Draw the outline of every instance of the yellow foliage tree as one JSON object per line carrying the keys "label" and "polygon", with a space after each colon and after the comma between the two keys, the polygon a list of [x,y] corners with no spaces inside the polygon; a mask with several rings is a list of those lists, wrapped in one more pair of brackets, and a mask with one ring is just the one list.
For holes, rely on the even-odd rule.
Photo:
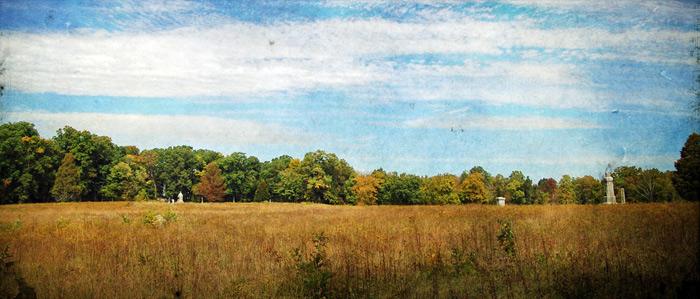
{"label": "yellow foliage tree", "polygon": [[383,182],[380,178],[370,175],[365,175],[361,176],[357,176],[355,179],[355,183],[352,190],[355,195],[356,199],[356,203],[362,205],[371,205],[376,204],[379,190],[380,187]]}
{"label": "yellow foliage tree", "polygon": [[460,185],[459,192],[460,201],[464,203],[488,203],[491,198],[493,197],[486,184],[484,176],[479,172],[473,172],[468,175]]}

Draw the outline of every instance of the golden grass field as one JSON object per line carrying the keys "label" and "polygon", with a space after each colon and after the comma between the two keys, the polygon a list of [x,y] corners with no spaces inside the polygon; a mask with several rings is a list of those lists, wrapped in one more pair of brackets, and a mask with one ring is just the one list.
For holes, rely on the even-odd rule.
{"label": "golden grass field", "polygon": [[336,206],[309,204],[194,204],[171,205],[153,202],[32,204],[0,206],[0,244],[3,261],[2,297],[12,297],[21,292],[35,292],[39,298],[306,297],[430,298],[435,297],[473,298],[492,297],[685,297],[697,291],[700,205],[687,203],[661,204],[534,206]]}

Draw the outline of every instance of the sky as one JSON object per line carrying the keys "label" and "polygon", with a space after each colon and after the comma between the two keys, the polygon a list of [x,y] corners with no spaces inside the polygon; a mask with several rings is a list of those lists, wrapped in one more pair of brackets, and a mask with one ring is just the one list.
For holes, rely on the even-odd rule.
{"label": "sky", "polygon": [[573,0],[429,1],[41,1],[0,1],[0,57],[4,70],[0,78],[6,87],[0,103],[1,122],[30,121],[47,138],[66,125],[111,137],[118,145],[135,145],[143,149],[184,144],[226,153],[244,152],[265,161],[284,154],[299,157],[317,149],[333,152],[363,173],[378,168],[421,175],[461,172],[479,164],[492,173],[508,174],[519,169],[532,178],[591,175],[600,176],[609,164],[671,170],[688,135],[698,130],[698,116],[691,113],[698,65],[691,51],[698,40],[699,5],[694,1]]}

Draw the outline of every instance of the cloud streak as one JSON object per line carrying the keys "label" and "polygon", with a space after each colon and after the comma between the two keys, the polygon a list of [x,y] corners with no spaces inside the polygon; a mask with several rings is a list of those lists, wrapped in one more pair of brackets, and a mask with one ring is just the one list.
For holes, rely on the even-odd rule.
{"label": "cloud streak", "polygon": [[97,134],[110,136],[119,144],[133,144],[146,148],[187,144],[211,148],[232,148],[253,145],[281,145],[304,146],[315,139],[312,135],[295,129],[273,124],[266,124],[254,121],[205,116],[175,115],[112,114],[100,113],[54,113],[34,111],[30,112],[11,112],[6,114],[5,122],[26,121],[34,123],[42,135],[51,136],[58,129],[68,125],[80,130],[88,130]]}
{"label": "cloud streak", "polygon": [[599,129],[604,127],[597,124],[577,119],[552,117],[530,116],[523,117],[505,116],[478,116],[454,117],[447,115],[443,117],[418,118],[405,121],[398,125],[410,128],[436,128],[456,130],[475,129],[504,130],[549,130],[572,129]]}

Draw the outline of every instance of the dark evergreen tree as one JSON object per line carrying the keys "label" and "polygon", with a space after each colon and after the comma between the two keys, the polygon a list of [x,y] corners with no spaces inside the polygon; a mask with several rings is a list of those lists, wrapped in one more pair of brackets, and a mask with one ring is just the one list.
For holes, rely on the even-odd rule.
{"label": "dark evergreen tree", "polygon": [[680,196],[684,199],[692,201],[696,201],[700,200],[700,135],[696,133],[692,133],[688,138],[684,146],[681,151],[681,158],[675,162],[675,166],[676,170],[672,179],[674,187]]}

